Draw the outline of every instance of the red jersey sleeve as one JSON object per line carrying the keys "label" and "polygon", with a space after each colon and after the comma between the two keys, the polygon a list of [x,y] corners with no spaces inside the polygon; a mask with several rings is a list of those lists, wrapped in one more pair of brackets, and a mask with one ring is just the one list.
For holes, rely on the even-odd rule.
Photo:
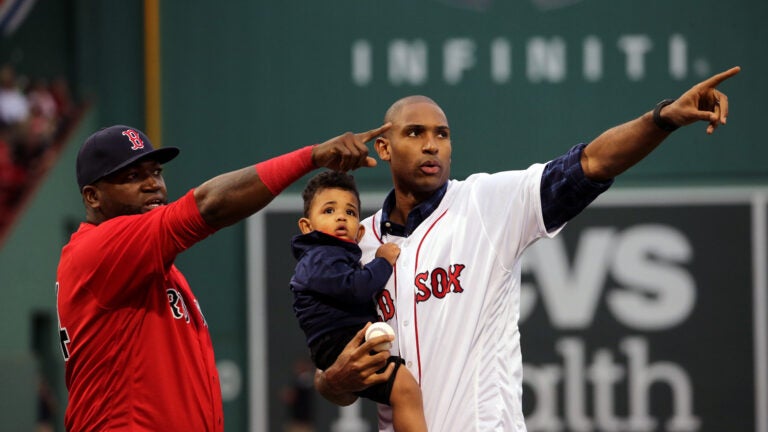
{"label": "red jersey sleeve", "polygon": [[106,309],[128,303],[137,295],[141,297],[141,291],[153,286],[156,280],[166,275],[178,254],[216,231],[203,220],[195,201],[193,191],[191,190],[179,200],[143,214],[117,217],[104,222],[97,226],[85,226],[76,233],[67,247],[78,258],[76,262],[93,270],[93,275],[99,275],[84,286]]}

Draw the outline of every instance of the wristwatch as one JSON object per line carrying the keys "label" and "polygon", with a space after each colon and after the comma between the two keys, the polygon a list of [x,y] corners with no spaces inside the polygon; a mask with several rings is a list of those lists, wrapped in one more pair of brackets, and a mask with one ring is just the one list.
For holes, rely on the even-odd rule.
{"label": "wristwatch", "polygon": [[653,120],[656,125],[662,130],[670,132],[674,131],[680,127],[667,120],[663,119],[660,114],[661,110],[675,101],[675,99],[664,99],[658,103],[655,107],[653,111]]}

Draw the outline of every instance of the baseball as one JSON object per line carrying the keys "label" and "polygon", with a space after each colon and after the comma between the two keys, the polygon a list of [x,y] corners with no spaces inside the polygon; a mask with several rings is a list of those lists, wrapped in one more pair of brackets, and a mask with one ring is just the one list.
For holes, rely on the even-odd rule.
{"label": "baseball", "polygon": [[[380,336],[385,335],[394,335],[394,331],[391,326],[390,326],[384,322],[375,322],[370,325],[367,330],[365,336],[366,340]],[[381,351],[388,350],[392,348],[392,342],[386,342],[378,345],[373,348],[376,351]]]}

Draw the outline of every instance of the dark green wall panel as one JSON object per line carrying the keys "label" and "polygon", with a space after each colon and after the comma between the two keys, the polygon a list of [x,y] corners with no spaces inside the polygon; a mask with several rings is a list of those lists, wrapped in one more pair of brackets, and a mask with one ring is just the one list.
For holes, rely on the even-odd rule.
{"label": "dark green wall panel", "polygon": [[[640,115],[664,97],[674,97],[704,77],[734,65],[743,65],[744,73],[722,87],[734,100],[730,125],[710,138],[699,125],[676,133],[662,149],[624,176],[619,184],[765,182],[768,172],[750,162],[755,151],[760,153],[758,125],[759,99],[751,96],[768,93],[762,74],[768,64],[755,54],[768,37],[760,21],[768,16],[768,6],[754,1],[729,2],[727,9],[714,2],[708,8],[700,2],[667,2],[561,1],[493,2],[424,0],[384,2],[263,2],[212,9],[201,3],[163,6],[163,87],[166,140],[203,147],[200,164],[192,172],[203,173],[331,137],[347,130],[359,131],[377,126],[391,101],[411,93],[426,93],[443,105],[453,128],[456,178],[480,170],[494,171],[521,167],[556,156],[577,142],[588,141],[607,128]],[[427,60],[423,80],[389,76],[397,41],[425,46]],[[446,50],[463,43],[472,45],[474,62],[456,81],[446,77]],[[536,45],[562,43],[563,60],[538,75],[527,70],[536,67]],[[353,77],[353,46],[358,42],[369,46],[370,78],[357,82]],[[587,40],[602,47],[600,75],[583,72],[585,65],[594,65],[583,47]],[[382,168],[358,174],[366,187],[385,189],[388,172]],[[507,47],[509,62],[493,51],[494,46]],[[505,64],[509,74],[494,73],[493,64]],[[708,30],[715,9],[719,31]]]}

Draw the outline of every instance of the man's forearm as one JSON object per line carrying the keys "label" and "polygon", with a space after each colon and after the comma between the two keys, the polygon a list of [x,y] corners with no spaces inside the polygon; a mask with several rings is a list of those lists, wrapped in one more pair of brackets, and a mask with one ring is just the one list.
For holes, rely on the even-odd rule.
{"label": "man's forearm", "polygon": [[585,174],[590,180],[602,181],[609,180],[619,175],[640,161],[656,148],[670,133],[662,130],[653,122],[652,113],[648,112],[641,117],[610,129],[604,132],[589,144],[582,153],[581,162]]}
{"label": "man's forearm", "polygon": [[317,390],[324,398],[333,403],[340,406],[349,406],[357,400],[357,396],[351,393],[339,392],[333,390],[326,380],[325,373],[317,368],[315,375],[314,383]]}

